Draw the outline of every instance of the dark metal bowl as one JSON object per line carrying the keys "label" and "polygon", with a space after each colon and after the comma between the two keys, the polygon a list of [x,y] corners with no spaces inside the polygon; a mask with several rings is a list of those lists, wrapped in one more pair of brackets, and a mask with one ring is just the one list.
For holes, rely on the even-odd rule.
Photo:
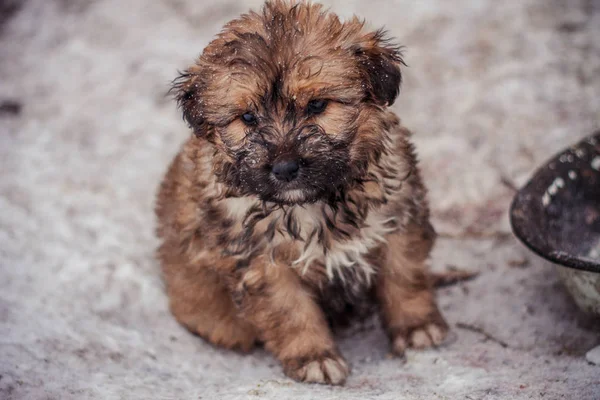
{"label": "dark metal bowl", "polygon": [[510,217],[512,227],[515,234],[522,242],[537,254],[557,264],[576,269],[600,273],[600,130],[557,155],[538,170],[530,181],[516,195],[511,206]]}

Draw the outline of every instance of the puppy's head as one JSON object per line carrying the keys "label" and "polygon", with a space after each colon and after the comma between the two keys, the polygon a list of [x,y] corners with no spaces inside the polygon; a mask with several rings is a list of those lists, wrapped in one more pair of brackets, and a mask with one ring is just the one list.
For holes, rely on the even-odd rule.
{"label": "puppy's head", "polygon": [[386,137],[385,108],[393,103],[398,94],[401,81],[400,66],[402,62],[398,48],[389,44],[382,31],[368,32],[357,18],[342,23],[334,14],[325,12],[320,5],[275,0],[266,3],[261,14],[252,12],[228,23],[214,41],[209,44],[195,64],[176,80],[173,88],[185,119],[198,135],[215,144],[214,170],[221,182],[243,195],[256,195],[266,201],[286,203],[302,203],[328,199],[365,175],[370,162],[376,161],[383,150]]}

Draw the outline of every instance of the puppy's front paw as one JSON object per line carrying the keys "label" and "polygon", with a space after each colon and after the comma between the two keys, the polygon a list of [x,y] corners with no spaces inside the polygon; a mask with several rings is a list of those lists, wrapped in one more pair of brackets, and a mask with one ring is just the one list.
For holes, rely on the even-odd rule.
{"label": "puppy's front paw", "polygon": [[406,328],[400,329],[395,329],[391,336],[392,342],[392,351],[397,355],[402,356],[407,348],[422,349],[441,345],[449,332],[449,327],[439,312],[436,312],[433,318],[420,324]]}
{"label": "puppy's front paw", "polygon": [[284,370],[287,376],[298,381],[309,383],[314,383],[340,385],[344,383],[349,373],[349,368],[343,357],[333,354],[328,354],[316,357],[306,358],[297,358],[284,362]]}
{"label": "puppy's front paw", "polygon": [[395,354],[402,356],[407,348],[424,349],[430,347],[440,346],[448,334],[448,325],[443,321],[440,322],[429,322],[423,325],[407,330],[402,330],[393,335],[392,340],[392,349]]}

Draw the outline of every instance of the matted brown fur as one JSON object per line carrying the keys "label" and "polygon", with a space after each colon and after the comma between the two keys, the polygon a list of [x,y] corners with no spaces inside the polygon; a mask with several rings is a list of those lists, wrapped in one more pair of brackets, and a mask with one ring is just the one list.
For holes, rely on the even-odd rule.
{"label": "matted brown fur", "polygon": [[[184,116],[194,132],[173,161],[160,188],[157,205],[158,234],[162,241],[158,254],[164,273],[172,312],[183,325],[216,345],[247,350],[260,341],[282,362],[286,374],[300,381],[342,384],[350,371],[335,345],[330,326],[351,311],[356,311],[371,303],[378,305],[394,351],[400,355],[408,347],[423,347],[440,344],[448,328],[438,310],[424,265],[436,236],[429,222],[428,206],[409,133],[387,108],[397,97],[401,80],[401,53],[380,31],[369,32],[358,18],[343,22],[317,4],[267,1],[261,13],[251,12],[229,22],[193,65],[176,79],[173,89]],[[275,179],[273,166],[292,159],[298,168],[294,179]]]}

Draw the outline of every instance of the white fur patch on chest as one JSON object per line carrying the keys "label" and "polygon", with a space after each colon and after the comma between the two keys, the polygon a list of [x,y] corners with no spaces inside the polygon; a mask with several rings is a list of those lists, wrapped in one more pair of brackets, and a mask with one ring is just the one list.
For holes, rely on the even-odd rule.
{"label": "white fur patch on chest", "polygon": [[375,272],[374,267],[366,259],[366,255],[373,249],[386,241],[385,236],[394,230],[390,225],[394,218],[388,218],[376,212],[371,212],[368,216],[363,227],[359,231],[359,235],[347,240],[334,240],[327,252],[314,236],[311,242],[305,245],[299,258],[294,261],[294,266],[299,266],[304,274],[313,262],[322,262],[325,266],[327,274],[330,280],[337,276],[343,283],[348,269],[353,269],[352,273],[358,280],[368,284]]}
{"label": "white fur patch on chest", "polygon": [[[293,241],[298,247],[300,255],[293,263],[292,267],[297,268],[301,274],[306,273],[312,264],[316,262],[322,263],[325,267],[328,278],[332,281],[336,276],[343,282],[349,273],[363,283],[369,285],[376,268],[367,261],[366,256],[373,249],[386,241],[385,236],[394,230],[392,222],[395,218],[390,218],[375,210],[370,212],[358,234],[348,239],[332,239],[326,250],[321,242],[318,234],[310,234],[321,229],[327,229],[324,224],[321,204],[308,204],[285,209],[276,209],[267,217],[263,227],[267,225],[272,221],[276,221],[278,227],[273,238],[265,243],[268,251],[283,243]],[[247,197],[226,199],[225,204],[229,216],[238,219],[242,219],[250,209],[258,204],[257,200]],[[294,240],[287,231],[286,218],[292,212],[294,221],[302,240]]]}
{"label": "white fur patch on chest", "polygon": [[242,220],[250,208],[257,204],[257,200],[253,199],[249,197],[231,197],[223,200],[223,202],[227,211],[227,216],[236,220]]}

